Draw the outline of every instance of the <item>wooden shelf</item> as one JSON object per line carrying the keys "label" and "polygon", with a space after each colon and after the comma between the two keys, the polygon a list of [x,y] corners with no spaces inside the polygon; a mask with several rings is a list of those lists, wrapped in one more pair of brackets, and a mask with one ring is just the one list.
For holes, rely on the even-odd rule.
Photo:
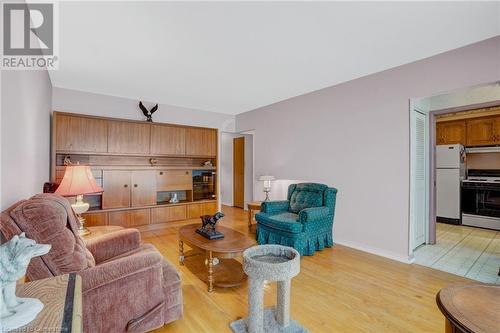
{"label": "wooden shelf", "polygon": [[[177,206],[194,204],[201,203],[217,203],[217,199],[203,199],[205,200],[188,201],[176,203],[165,203],[153,205],[143,206],[140,207],[141,209],[143,208],[147,209],[152,208],[162,207]],[[119,211],[131,210],[135,210],[139,208],[139,207],[124,207],[124,208],[102,209],[89,210],[87,213],[101,213]]]}

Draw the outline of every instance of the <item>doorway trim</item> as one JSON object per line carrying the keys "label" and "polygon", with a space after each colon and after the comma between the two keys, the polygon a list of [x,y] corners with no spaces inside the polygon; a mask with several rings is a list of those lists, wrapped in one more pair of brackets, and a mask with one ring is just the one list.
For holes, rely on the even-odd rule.
{"label": "doorway trim", "polygon": [[497,106],[500,105],[500,100],[496,100],[488,102],[472,104],[456,107],[442,109],[429,112],[429,140],[429,165],[430,169],[429,186],[429,225],[428,227],[429,233],[428,237],[429,241],[427,244],[432,245],[436,244],[436,185],[435,187],[436,179],[436,156],[435,152],[436,142],[436,116],[449,113],[468,111],[472,109],[477,109]]}

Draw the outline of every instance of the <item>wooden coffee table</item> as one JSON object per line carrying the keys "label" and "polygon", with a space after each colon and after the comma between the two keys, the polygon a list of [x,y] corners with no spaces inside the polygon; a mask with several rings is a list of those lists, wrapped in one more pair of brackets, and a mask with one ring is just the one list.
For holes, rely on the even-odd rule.
{"label": "wooden coffee table", "polygon": [[[199,278],[205,281],[208,287],[208,292],[213,292],[214,286],[221,287],[233,287],[241,284],[246,278],[240,262],[234,259],[241,256],[244,250],[255,245],[255,241],[243,234],[235,230],[221,226],[217,226],[217,230],[223,233],[225,238],[216,240],[210,240],[196,233],[196,229],[200,227],[200,224],[189,224],[179,228],[179,264],[188,266],[187,259],[197,255],[204,255],[206,267],[202,256],[202,261],[198,260],[189,261],[189,264],[193,271],[201,272]],[[184,243],[192,248],[194,253],[189,256],[185,255],[184,248]],[[219,259],[219,264],[214,265],[214,259]]]}
{"label": "wooden coffee table", "polygon": [[438,307],[446,318],[445,333],[451,333],[473,332],[482,333],[498,333],[500,328],[500,285],[484,284],[475,283],[464,285],[454,285],[441,289],[437,295],[436,300]]}

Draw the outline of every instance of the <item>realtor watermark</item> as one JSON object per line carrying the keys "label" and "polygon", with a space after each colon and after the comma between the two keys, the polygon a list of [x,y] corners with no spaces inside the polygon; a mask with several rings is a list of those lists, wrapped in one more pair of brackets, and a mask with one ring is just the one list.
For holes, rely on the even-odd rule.
{"label": "realtor watermark", "polygon": [[57,2],[48,2],[8,3],[2,3],[3,30],[2,35],[3,40],[2,47],[2,52],[0,66],[1,70],[38,70],[42,69],[57,70],[59,61],[58,52],[58,12]]}

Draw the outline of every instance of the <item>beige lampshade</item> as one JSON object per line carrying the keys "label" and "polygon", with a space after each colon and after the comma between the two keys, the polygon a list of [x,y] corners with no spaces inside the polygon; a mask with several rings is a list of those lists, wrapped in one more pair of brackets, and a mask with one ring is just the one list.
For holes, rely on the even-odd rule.
{"label": "beige lampshade", "polygon": [[64,196],[73,196],[98,193],[104,192],[102,188],[98,186],[93,176],[89,166],[81,165],[72,165],[66,166],[65,173],[62,182],[54,193]]}

